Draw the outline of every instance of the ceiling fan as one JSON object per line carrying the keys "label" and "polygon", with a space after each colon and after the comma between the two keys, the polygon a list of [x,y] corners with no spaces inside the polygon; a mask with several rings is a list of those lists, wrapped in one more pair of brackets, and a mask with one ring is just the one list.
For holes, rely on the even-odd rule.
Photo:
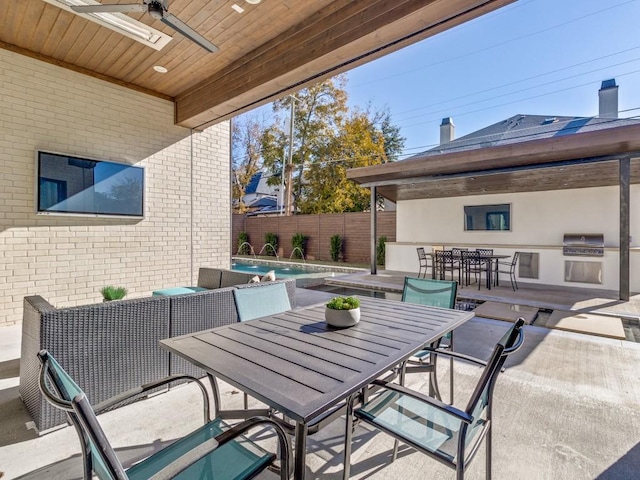
{"label": "ceiling fan", "polygon": [[168,0],[143,0],[143,4],[108,4],[86,5],[74,5],[69,7],[75,12],[83,14],[94,13],[116,13],[139,12],[147,12],[153,17],[177,31],[209,52],[217,52],[219,48],[175,16],[168,12]]}

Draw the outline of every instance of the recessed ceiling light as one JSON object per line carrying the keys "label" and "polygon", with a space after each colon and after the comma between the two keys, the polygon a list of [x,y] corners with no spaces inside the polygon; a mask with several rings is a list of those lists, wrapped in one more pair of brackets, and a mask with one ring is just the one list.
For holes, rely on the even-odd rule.
{"label": "recessed ceiling light", "polygon": [[154,70],[159,73],[167,73],[168,71],[168,69],[162,66],[158,65],[157,65],[153,67]]}
{"label": "recessed ceiling light", "polygon": [[234,10],[239,13],[243,13],[244,11],[244,9],[240,6],[236,4],[234,4],[230,7]]}
{"label": "recessed ceiling light", "polygon": [[153,48],[159,51],[173,38],[157,30],[122,13],[89,13],[87,14],[77,13],[71,9],[71,6],[100,5],[100,3],[94,0],[43,0],[46,2],[62,9],[108,28]]}
{"label": "recessed ceiling light", "polygon": [[247,3],[252,4],[258,4],[262,1],[260,0],[246,0]]}

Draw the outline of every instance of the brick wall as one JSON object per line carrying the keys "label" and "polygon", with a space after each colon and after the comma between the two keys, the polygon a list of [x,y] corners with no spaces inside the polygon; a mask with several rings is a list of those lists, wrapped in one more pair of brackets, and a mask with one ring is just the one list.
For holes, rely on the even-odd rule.
{"label": "brick wall", "polygon": [[[198,266],[228,267],[230,247],[229,126],[225,123],[195,133],[175,125],[172,103],[0,49],[0,271],[0,323],[12,323],[22,319],[22,297],[38,293],[58,307],[101,301],[100,287],[109,284],[126,286],[130,297],[144,296],[161,287],[195,284]],[[35,153],[38,149],[139,165],[145,167],[145,216],[144,220],[61,216],[43,216],[35,214]]]}
{"label": "brick wall", "polygon": [[[242,215],[233,215],[233,230],[232,251],[233,255],[237,252],[238,244],[237,239],[240,232],[244,231],[248,233],[249,239],[257,255],[264,244],[265,233],[270,232],[276,233],[279,238],[279,253],[281,257],[290,258],[292,251],[291,239],[295,233],[301,233],[308,237],[306,257],[310,260],[331,260],[330,251],[330,238],[337,233],[343,237],[345,262],[369,264],[370,260],[370,213],[345,213],[343,214],[307,215],[299,215],[288,217],[246,217]],[[377,212],[377,237],[386,236],[388,242],[394,242],[396,234],[396,212]]]}

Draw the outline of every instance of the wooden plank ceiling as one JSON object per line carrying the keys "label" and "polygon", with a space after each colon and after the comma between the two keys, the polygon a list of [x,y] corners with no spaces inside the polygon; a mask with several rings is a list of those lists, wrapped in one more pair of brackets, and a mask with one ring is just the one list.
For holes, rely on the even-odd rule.
{"label": "wooden plank ceiling", "polygon": [[[209,53],[146,13],[128,13],[134,18],[173,37],[167,46],[157,51],[100,25],[39,0],[1,0],[0,5],[0,47],[174,101],[176,106],[176,123],[189,128],[204,128],[311,84],[382,56],[510,3],[515,0],[264,0],[256,6],[241,0],[169,0],[169,11],[219,47],[219,53]],[[142,3],[142,0],[104,0],[103,3]],[[164,66],[169,72],[161,75],[153,70],[154,65]],[[246,10],[239,14],[231,8],[235,2]]]}
{"label": "wooden plank ceiling", "polygon": [[378,193],[393,201],[475,195],[556,190],[619,185],[618,158],[631,157],[631,183],[640,183],[640,125],[630,125],[591,132],[478,149],[410,159],[400,162],[348,170],[347,177],[365,186],[377,186]]}

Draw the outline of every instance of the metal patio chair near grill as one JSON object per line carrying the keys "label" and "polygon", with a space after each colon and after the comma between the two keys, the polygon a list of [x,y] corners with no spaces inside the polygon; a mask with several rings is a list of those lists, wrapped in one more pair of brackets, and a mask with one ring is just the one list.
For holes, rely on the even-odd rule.
{"label": "metal patio chair near grill", "polygon": [[[453,281],[424,279],[405,277],[403,290],[402,301],[424,305],[453,309],[455,306],[457,294],[457,283]],[[400,383],[404,385],[404,374],[409,373],[429,373],[429,394],[434,395],[441,401],[441,397],[437,379],[437,369],[436,356],[432,355],[429,350],[421,350],[411,357],[401,371]],[[453,351],[454,345],[453,331],[447,334],[436,343],[429,346],[443,350]],[[453,365],[453,358],[450,357],[450,370],[449,395],[450,403],[453,403],[454,390]],[[446,338],[446,346],[440,343]]]}
{"label": "metal patio chair near grill", "polygon": [[[264,417],[253,417],[231,427],[226,425],[218,418],[210,419],[208,394],[203,384],[195,378],[183,375],[175,375],[131,390],[102,403],[93,408],[82,390],[52,356],[45,349],[37,354],[41,363],[40,376],[40,389],[47,400],[55,407],[65,411],[80,438],[85,480],[91,480],[94,473],[99,480],[149,480],[172,479],[185,480],[207,478],[236,480],[252,478],[273,464],[277,455],[263,449],[243,435],[254,427],[271,427],[277,435],[280,455],[280,479],[287,480],[291,455],[286,435],[283,429],[271,419]],[[179,379],[188,379],[196,382],[203,393],[204,425],[125,470],[99,424],[95,413],[114,407],[131,397]]]}
{"label": "metal patio chair near grill", "polygon": [[[486,480],[491,479],[491,472],[493,416],[493,395],[496,381],[507,357],[517,351],[524,342],[523,318],[519,318],[496,345],[488,361],[480,362],[475,359],[465,359],[478,363],[484,364],[484,369],[474,390],[464,410],[444,404],[436,399],[398,384],[374,382],[382,387],[380,394],[352,412],[354,417],[392,436],[396,439],[437,460],[456,471],[456,480],[463,480],[466,470],[484,441],[486,445]],[[351,442],[350,429],[347,428],[345,442]],[[465,356],[452,352],[443,354],[464,358]],[[392,462],[397,456],[397,443],[393,451]],[[345,462],[345,473],[350,469],[349,463]]]}
{"label": "metal patio chair near grill", "polygon": [[497,261],[496,280],[495,278],[496,286],[498,283],[498,277],[500,273],[508,274],[510,279],[513,291],[516,291],[518,288],[516,277],[516,268],[520,253],[516,251],[513,256],[510,262],[502,261]]}
{"label": "metal patio chair near grill", "polygon": [[427,273],[430,268],[433,270],[433,263],[431,256],[426,254],[424,247],[417,247],[417,253],[419,261],[419,265],[418,278],[423,277],[421,278],[426,278]]}

